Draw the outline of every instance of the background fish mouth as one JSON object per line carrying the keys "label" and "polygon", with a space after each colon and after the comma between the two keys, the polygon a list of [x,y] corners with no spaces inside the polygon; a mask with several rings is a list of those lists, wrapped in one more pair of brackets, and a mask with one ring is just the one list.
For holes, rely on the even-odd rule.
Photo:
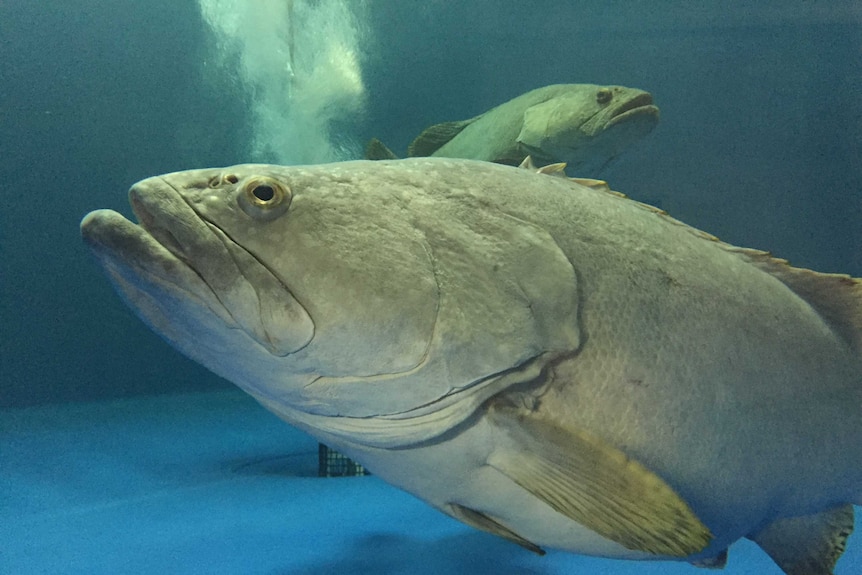
{"label": "background fish mouth", "polygon": [[614,110],[608,123],[608,127],[624,122],[628,121],[636,117],[643,117],[643,119],[651,119],[656,123],[659,117],[659,108],[654,104],[651,94],[645,92],[634,97],[624,103]]}

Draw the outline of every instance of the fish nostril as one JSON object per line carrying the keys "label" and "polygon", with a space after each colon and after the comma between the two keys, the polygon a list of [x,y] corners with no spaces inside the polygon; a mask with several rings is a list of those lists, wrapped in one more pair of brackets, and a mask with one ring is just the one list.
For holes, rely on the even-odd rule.
{"label": "fish nostril", "polygon": [[214,189],[219,187],[225,184],[236,184],[238,181],[238,177],[233,174],[224,174],[220,175],[211,177],[208,181],[208,187]]}

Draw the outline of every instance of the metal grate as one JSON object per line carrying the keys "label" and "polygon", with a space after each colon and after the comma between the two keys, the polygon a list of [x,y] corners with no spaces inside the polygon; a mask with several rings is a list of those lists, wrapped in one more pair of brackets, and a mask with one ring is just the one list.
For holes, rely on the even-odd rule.
{"label": "metal grate", "polygon": [[370,474],[363,466],[324,444],[319,444],[319,477],[332,477],[361,476]]}

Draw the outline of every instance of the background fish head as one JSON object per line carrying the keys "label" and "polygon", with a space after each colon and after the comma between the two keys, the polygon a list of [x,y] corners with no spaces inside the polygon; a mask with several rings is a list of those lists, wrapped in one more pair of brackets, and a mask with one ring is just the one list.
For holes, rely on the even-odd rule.
{"label": "background fish head", "polygon": [[659,118],[659,109],[654,104],[651,94],[642,90],[620,86],[574,85],[571,90],[527,109],[524,115],[523,127],[517,140],[527,153],[543,162],[566,162],[572,174],[584,176],[594,175],[629,146],[649,134],[657,125]]}

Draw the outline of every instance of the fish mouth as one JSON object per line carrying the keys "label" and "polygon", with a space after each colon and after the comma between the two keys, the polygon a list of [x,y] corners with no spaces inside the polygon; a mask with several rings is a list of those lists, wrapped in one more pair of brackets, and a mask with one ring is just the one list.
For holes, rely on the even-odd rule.
{"label": "fish mouth", "polygon": [[[150,178],[137,183],[129,190],[129,202],[139,223],[135,224],[115,212],[100,210],[85,217],[81,225],[82,234],[120,292],[134,309],[140,310],[144,298],[148,309],[165,308],[158,320],[142,317],[154,330],[163,335],[171,318],[181,308],[198,317],[207,314],[218,318],[227,328],[240,330],[275,357],[289,355],[305,347],[313,338],[314,328],[311,318],[282,282],[263,263],[234,241],[216,225],[204,218],[169,179],[170,175]],[[200,182],[182,180],[183,188],[200,186]],[[159,304],[159,300],[169,301],[171,305]]]}
{"label": "fish mouth", "polygon": [[148,209],[135,186],[129,192],[129,202],[133,213],[138,222],[138,226],[160,244],[175,257],[181,261],[191,269],[195,270],[184,251],[181,244],[168,227],[159,224],[155,215]]}
{"label": "fish mouth", "polygon": [[[133,213],[138,222],[137,227],[153,241],[157,243],[176,260],[197,276],[218,301],[217,290],[211,285],[206,276],[197,269],[200,265],[200,251],[217,245],[210,229],[174,186],[159,176],[138,182],[129,189],[128,198]],[[191,246],[198,246],[197,251]]]}
{"label": "fish mouth", "polygon": [[659,108],[655,105],[651,94],[644,92],[628,100],[613,110],[607,125],[609,128],[620,123],[629,121],[635,118],[640,118],[644,120],[650,120],[654,123],[657,123],[659,118]]}
{"label": "fish mouth", "polygon": [[[103,209],[88,213],[81,221],[80,228],[83,239],[121,296],[144,321],[158,332],[152,315],[157,306],[151,304],[156,300],[184,302],[183,307],[205,310],[230,327],[238,327],[228,311],[208,284],[194,268],[180,246],[180,242],[170,231],[169,227],[158,224],[152,212],[140,201],[130,201],[137,224],[115,211]],[[141,310],[143,301],[148,301],[149,313]]]}

